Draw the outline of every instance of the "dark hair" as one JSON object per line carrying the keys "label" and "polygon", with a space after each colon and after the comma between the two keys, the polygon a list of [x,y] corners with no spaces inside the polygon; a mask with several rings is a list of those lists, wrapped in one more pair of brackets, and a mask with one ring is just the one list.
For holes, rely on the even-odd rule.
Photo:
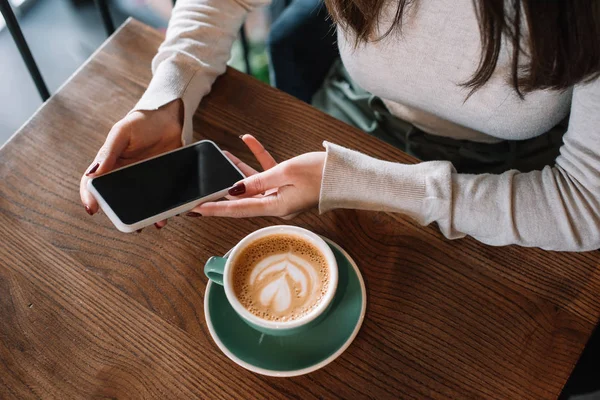
{"label": "dark hair", "polygon": [[[512,86],[522,98],[522,93],[538,89],[565,89],[577,83],[596,79],[600,74],[600,0],[474,0],[481,34],[482,53],[478,68],[470,79],[462,85],[471,89],[471,94],[484,85],[490,78],[495,70],[500,52],[503,34],[512,42]],[[404,12],[412,0],[398,0],[394,21],[390,28],[379,37],[373,37],[379,23],[382,9],[389,0],[324,0],[334,21],[344,28],[353,31],[356,36],[356,47],[362,42],[381,40],[395,30],[401,30]],[[530,56],[528,64],[519,68],[519,59],[524,49]],[[525,22],[529,32],[527,38],[522,38]]]}

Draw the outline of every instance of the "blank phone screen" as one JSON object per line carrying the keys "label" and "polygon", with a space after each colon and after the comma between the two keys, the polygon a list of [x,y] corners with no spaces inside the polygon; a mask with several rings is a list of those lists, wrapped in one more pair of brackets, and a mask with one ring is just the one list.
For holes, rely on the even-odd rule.
{"label": "blank phone screen", "polygon": [[92,184],[105,200],[122,222],[129,225],[185,204],[224,190],[244,178],[212,142],[200,142],[194,146],[188,147],[94,179]]}

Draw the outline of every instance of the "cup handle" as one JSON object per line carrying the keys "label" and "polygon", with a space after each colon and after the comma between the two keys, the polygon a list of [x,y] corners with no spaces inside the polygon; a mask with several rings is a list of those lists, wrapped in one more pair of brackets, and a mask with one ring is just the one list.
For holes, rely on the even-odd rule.
{"label": "cup handle", "polygon": [[214,256],[209,258],[204,267],[204,272],[207,277],[214,282],[222,286],[223,286],[223,274],[227,259],[223,257],[218,257]]}

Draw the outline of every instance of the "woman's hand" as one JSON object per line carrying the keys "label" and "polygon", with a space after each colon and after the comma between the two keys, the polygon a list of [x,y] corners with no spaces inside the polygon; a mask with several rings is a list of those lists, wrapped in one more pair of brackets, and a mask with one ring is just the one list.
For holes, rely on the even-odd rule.
{"label": "woman's hand", "polygon": [[[88,214],[92,215],[98,211],[98,204],[92,195],[87,189],[87,183],[92,177],[106,173],[112,170],[181,147],[181,135],[183,119],[183,105],[181,100],[176,100],[154,111],[136,111],[128,115],[114,125],[108,135],[106,140],[88,169],[81,179],[80,186],[80,194],[81,200]],[[157,228],[164,226],[166,221],[156,223]]]}
{"label": "woman's hand", "polygon": [[278,164],[257,140],[252,135],[244,135],[242,139],[266,171],[259,173],[228,152],[227,155],[248,178],[236,184],[229,192],[231,198],[227,201],[205,203],[191,210],[203,216],[214,216],[239,218],[261,216],[278,216],[288,219],[300,212],[317,206],[319,199],[322,176],[325,159],[325,152],[319,152],[307,153]]}

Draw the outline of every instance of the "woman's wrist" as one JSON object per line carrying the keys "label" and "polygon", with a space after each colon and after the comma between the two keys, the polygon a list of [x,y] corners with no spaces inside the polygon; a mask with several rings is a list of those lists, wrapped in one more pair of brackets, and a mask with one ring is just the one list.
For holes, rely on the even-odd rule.
{"label": "woman's wrist", "polygon": [[182,126],[184,121],[184,110],[183,101],[179,98],[169,103],[165,104],[162,108],[166,111],[173,120]]}
{"label": "woman's wrist", "polygon": [[327,152],[324,167],[319,202],[319,211],[323,213],[330,210],[340,208],[399,212],[410,215],[418,219],[426,190],[425,178],[426,164],[412,165],[407,165],[378,160],[361,153],[330,143],[324,142]]}
{"label": "woman's wrist", "polygon": [[136,115],[143,116],[147,118],[151,118],[160,116],[164,121],[168,121],[179,125],[183,125],[184,112],[183,111],[184,109],[183,104],[181,99],[176,99],[163,105],[156,109],[149,110],[143,109],[136,110],[136,108],[130,112],[130,115]]}

